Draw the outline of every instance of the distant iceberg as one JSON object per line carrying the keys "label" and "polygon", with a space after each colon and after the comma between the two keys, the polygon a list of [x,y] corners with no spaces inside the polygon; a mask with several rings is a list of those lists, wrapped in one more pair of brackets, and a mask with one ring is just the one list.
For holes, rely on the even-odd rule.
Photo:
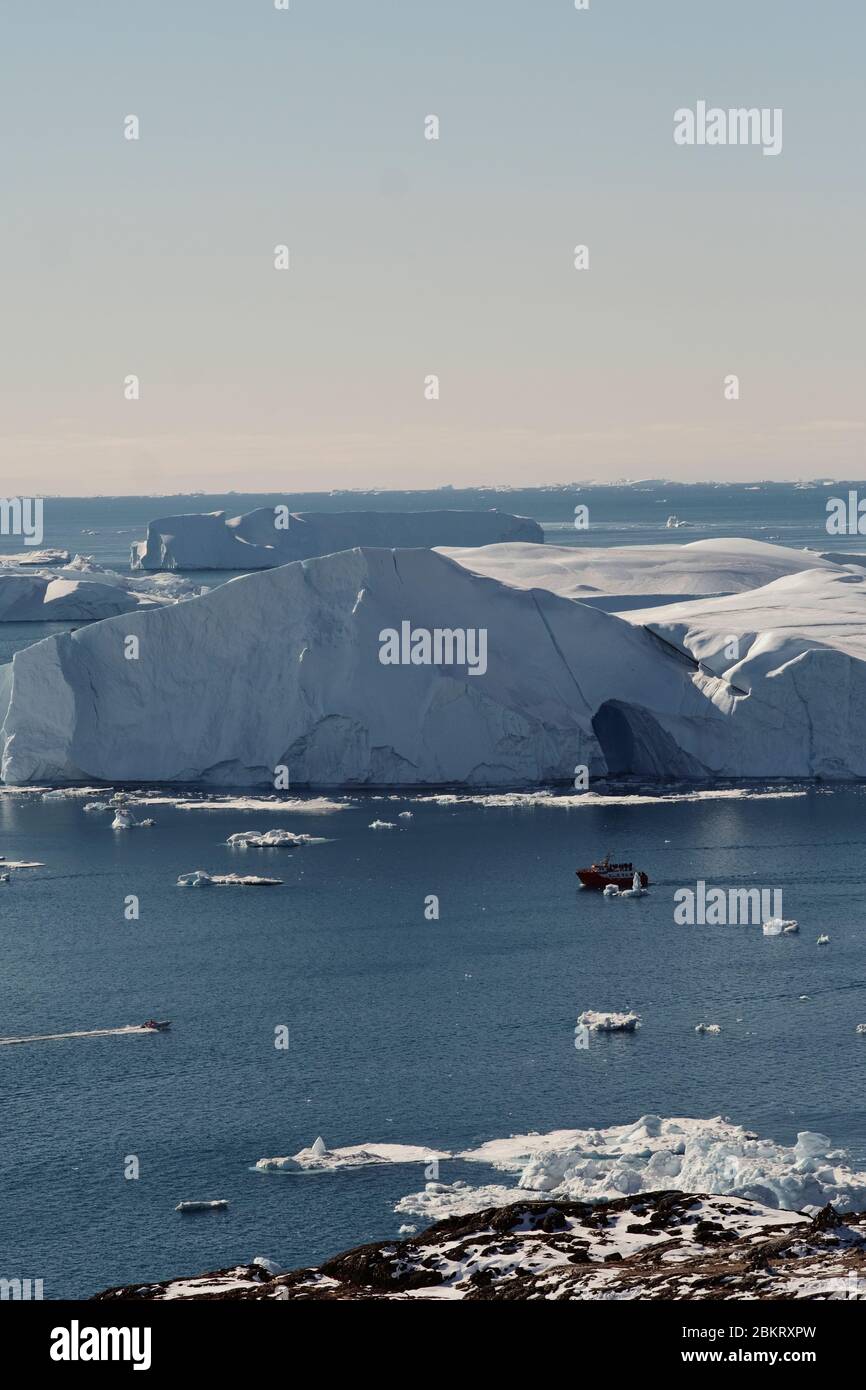
{"label": "distant iceberg", "polygon": [[200,869],[179,876],[176,886],[183,887],[232,886],[278,886],[282,884],[282,880],[252,875],[243,876],[235,874],[218,874],[212,875]]}
{"label": "distant iceberg", "polygon": [[169,516],[149,523],[145,540],[132,545],[131,568],[152,570],[261,569],[357,547],[390,547],[481,546],[505,541],[544,542],[543,529],[536,521],[491,509],[487,511],[449,510],[406,512],[357,511],[291,513],[284,507],[264,507],[230,519],[225,511]]}
{"label": "distant iceberg", "polygon": [[182,598],[197,596],[203,591],[201,587],[173,576],[134,578],[107,570],[87,557],[76,555],[72,561],[55,569],[43,570],[21,563],[0,565],[0,622],[80,621],[87,622],[173,603]]}

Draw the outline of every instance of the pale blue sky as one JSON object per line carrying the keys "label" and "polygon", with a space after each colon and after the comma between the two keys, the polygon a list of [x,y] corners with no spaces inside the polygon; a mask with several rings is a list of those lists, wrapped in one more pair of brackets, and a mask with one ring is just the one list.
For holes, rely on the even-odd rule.
{"label": "pale blue sky", "polygon": [[[0,376],[2,492],[122,492],[539,482],[655,475],[700,479],[858,474],[866,438],[863,269],[866,6],[859,0],[594,0],[584,14],[569,0],[294,0],[287,14],[267,0],[11,0],[0,17],[3,369]],[[753,148],[681,149],[672,142],[673,110],[704,98],[714,105],[784,108],[784,150],[775,160]],[[274,244],[291,246],[292,270],[272,269]],[[571,268],[575,243],[590,245],[590,271]],[[123,400],[123,378],[140,374],[141,400]],[[723,400],[723,377],[740,375],[741,400]],[[123,140],[126,114],[141,118],[140,142]],[[440,375],[441,400],[424,401],[426,374]],[[427,113],[440,116],[440,141],[422,138]]]}

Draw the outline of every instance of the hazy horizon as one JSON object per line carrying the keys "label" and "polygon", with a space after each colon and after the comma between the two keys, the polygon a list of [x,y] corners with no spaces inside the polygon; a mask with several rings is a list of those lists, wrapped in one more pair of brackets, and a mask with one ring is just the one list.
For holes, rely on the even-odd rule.
{"label": "hazy horizon", "polygon": [[[296,0],[283,12],[271,2],[87,0],[73,10],[23,9],[0,20],[8,71],[0,101],[4,128],[5,359],[0,385],[0,492],[6,495],[125,496],[542,486],[634,480],[754,482],[838,478],[861,471],[865,432],[862,248],[866,226],[861,59],[866,13],[855,1],[731,0],[721,9],[689,0],[596,0],[579,13],[570,0],[403,3]],[[784,143],[774,159],[753,147],[678,147],[673,138],[675,111],[706,102],[784,112]],[[274,269],[275,246],[289,247],[290,269]],[[589,269],[574,269],[575,246],[589,246]],[[739,400],[724,399],[724,379],[739,376]],[[425,400],[425,378],[439,376],[440,399]],[[129,375],[140,378],[140,399],[123,398]],[[425,140],[425,119],[437,115],[440,139]],[[123,135],[130,114],[141,122],[138,141]]]}

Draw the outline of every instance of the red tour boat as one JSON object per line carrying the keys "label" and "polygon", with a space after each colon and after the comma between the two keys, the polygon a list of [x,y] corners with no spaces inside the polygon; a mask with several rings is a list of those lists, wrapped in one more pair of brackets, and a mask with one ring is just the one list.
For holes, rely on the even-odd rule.
{"label": "red tour boat", "polygon": [[[585,888],[602,890],[609,885],[615,885],[619,890],[632,889],[636,872],[631,862],[612,862],[608,853],[601,862],[593,863],[590,868],[578,869],[575,874]],[[649,883],[648,875],[640,870],[637,874],[641,888],[646,888]]]}

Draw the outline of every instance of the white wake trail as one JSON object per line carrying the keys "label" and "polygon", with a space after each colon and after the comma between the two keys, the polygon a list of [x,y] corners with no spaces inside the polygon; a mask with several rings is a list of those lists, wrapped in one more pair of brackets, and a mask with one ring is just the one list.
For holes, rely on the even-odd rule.
{"label": "white wake trail", "polygon": [[132,1034],[148,1034],[156,1031],[140,1025],[126,1025],[121,1027],[90,1030],[85,1030],[45,1035],[31,1035],[19,1037],[0,1038],[0,1045],[11,1045],[77,1038],[105,1036],[120,1036]]}

